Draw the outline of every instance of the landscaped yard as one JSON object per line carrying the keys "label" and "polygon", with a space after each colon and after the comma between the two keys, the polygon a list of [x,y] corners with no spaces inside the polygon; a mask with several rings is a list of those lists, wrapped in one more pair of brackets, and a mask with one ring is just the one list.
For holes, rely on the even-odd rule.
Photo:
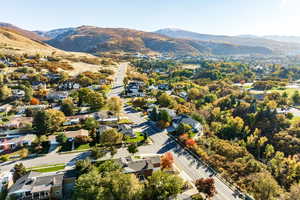
{"label": "landscaped yard", "polygon": [[26,169],[29,171],[31,170],[37,172],[44,173],[51,172],[55,172],[61,170],[62,170],[66,167],[65,166],[64,164],[57,164],[55,165],[44,165],[30,168]]}
{"label": "landscaped yard", "polygon": [[60,171],[58,170],[62,170],[66,167],[64,166],[55,166],[53,167],[43,168],[32,170],[34,171],[42,173],[53,172]]}
{"label": "landscaped yard", "polygon": [[297,117],[293,117],[290,122],[291,122],[292,125],[298,122],[300,122],[300,117],[299,116]]}
{"label": "landscaped yard", "polygon": [[90,148],[90,146],[87,142],[87,144],[84,144],[80,145],[73,150],[86,150]]}
{"label": "landscaped yard", "polygon": [[126,139],[126,143],[137,143],[143,141],[144,139],[145,138],[143,133],[141,132],[137,132],[135,133],[136,137],[134,138],[129,137]]}

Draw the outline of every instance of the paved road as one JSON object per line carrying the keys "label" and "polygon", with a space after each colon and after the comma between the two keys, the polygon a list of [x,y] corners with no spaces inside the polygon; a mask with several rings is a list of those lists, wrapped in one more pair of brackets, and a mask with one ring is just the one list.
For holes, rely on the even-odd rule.
{"label": "paved road", "polygon": [[[155,153],[162,154],[166,152],[172,152],[174,156],[175,162],[179,169],[184,171],[189,177],[193,181],[199,178],[212,176],[213,177],[211,172],[205,166],[200,163],[192,156],[185,150],[173,140],[169,138],[165,131],[162,131],[152,124],[141,117],[141,113],[135,111],[129,106],[124,106],[124,115],[128,117],[136,124],[135,126],[146,132],[149,135],[153,142],[153,144],[139,147],[139,154],[151,154]],[[41,165],[45,165],[57,163],[67,163],[68,166],[71,166],[75,164],[77,160],[83,159],[90,155],[89,151],[84,153],[64,154],[53,154],[31,159],[24,160],[20,161],[27,167],[31,167]],[[214,177],[218,194],[212,199],[219,200],[230,200],[239,199],[232,190],[223,183],[218,178]],[[122,92],[123,79],[125,75],[127,64],[121,64],[118,72],[116,78],[114,86],[111,92],[108,97],[117,96]],[[119,149],[115,157],[121,157],[130,155],[126,149]],[[11,163],[5,163],[5,165],[0,166],[1,171],[8,170],[12,168],[16,162]]]}
{"label": "paved road", "polygon": [[[143,146],[139,148],[139,154],[148,154],[155,153],[162,154],[168,152],[172,152],[174,156],[175,162],[179,169],[184,171],[190,178],[190,179],[194,181],[200,178],[206,177],[213,177],[213,175],[206,166],[203,165],[199,162],[191,155],[167,135],[166,131],[162,131],[155,126],[155,124],[152,124],[141,117],[141,113],[134,110],[129,106],[124,106],[124,115],[134,122],[137,128],[140,128],[149,135],[153,142],[152,145]],[[240,199],[233,191],[216,177],[214,177],[217,190],[218,194],[212,199],[219,200],[225,200]],[[123,80],[126,70],[126,64],[120,66],[120,70],[117,77],[116,81],[116,85],[111,92],[111,96],[119,96],[122,91]],[[120,156],[120,157],[128,155],[128,153],[125,149],[121,149],[116,156]],[[122,75],[119,73],[125,73]]]}

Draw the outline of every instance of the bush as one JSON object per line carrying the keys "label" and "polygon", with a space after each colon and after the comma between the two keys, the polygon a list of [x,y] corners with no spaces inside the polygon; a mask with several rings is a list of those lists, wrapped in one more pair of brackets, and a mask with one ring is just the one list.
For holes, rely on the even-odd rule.
{"label": "bush", "polygon": [[9,157],[6,155],[4,155],[0,157],[0,160],[3,162],[5,162],[9,160]]}
{"label": "bush", "polygon": [[99,159],[105,156],[107,152],[106,153],[105,149],[97,147],[93,147],[91,150],[91,156],[95,159]]}

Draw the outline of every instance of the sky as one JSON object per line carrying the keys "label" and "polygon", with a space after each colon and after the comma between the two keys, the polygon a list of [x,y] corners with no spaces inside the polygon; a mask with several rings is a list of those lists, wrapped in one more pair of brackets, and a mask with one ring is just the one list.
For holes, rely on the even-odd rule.
{"label": "sky", "polygon": [[102,27],[119,27],[130,28],[147,31],[154,31],[163,28],[178,28],[201,33],[225,35],[239,35],[243,34],[262,35],[289,35],[300,36],[300,0],[11,0],[1,2],[0,22],[7,22],[28,30],[48,30],[67,27],[74,27],[82,25],[90,25]]}

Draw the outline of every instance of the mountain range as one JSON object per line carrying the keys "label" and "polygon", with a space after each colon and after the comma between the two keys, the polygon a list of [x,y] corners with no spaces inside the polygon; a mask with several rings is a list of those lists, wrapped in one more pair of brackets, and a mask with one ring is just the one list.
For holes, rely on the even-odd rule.
{"label": "mountain range", "polygon": [[[7,23],[0,23],[0,27],[4,27],[7,30],[13,31],[29,39],[67,51],[83,52],[95,54],[101,52],[114,52],[151,53],[160,53],[176,55],[224,55],[263,54],[267,55],[274,54],[291,54],[300,52],[300,43],[294,42],[290,40],[282,38],[265,38],[254,36],[237,36],[215,35],[203,34],[177,29],[163,29],[153,32],[147,32],[124,28],[103,28],[92,26],[84,26],[69,28],[56,29],[48,31],[28,31]],[[2,42],[0,37],[0,43]]]}

